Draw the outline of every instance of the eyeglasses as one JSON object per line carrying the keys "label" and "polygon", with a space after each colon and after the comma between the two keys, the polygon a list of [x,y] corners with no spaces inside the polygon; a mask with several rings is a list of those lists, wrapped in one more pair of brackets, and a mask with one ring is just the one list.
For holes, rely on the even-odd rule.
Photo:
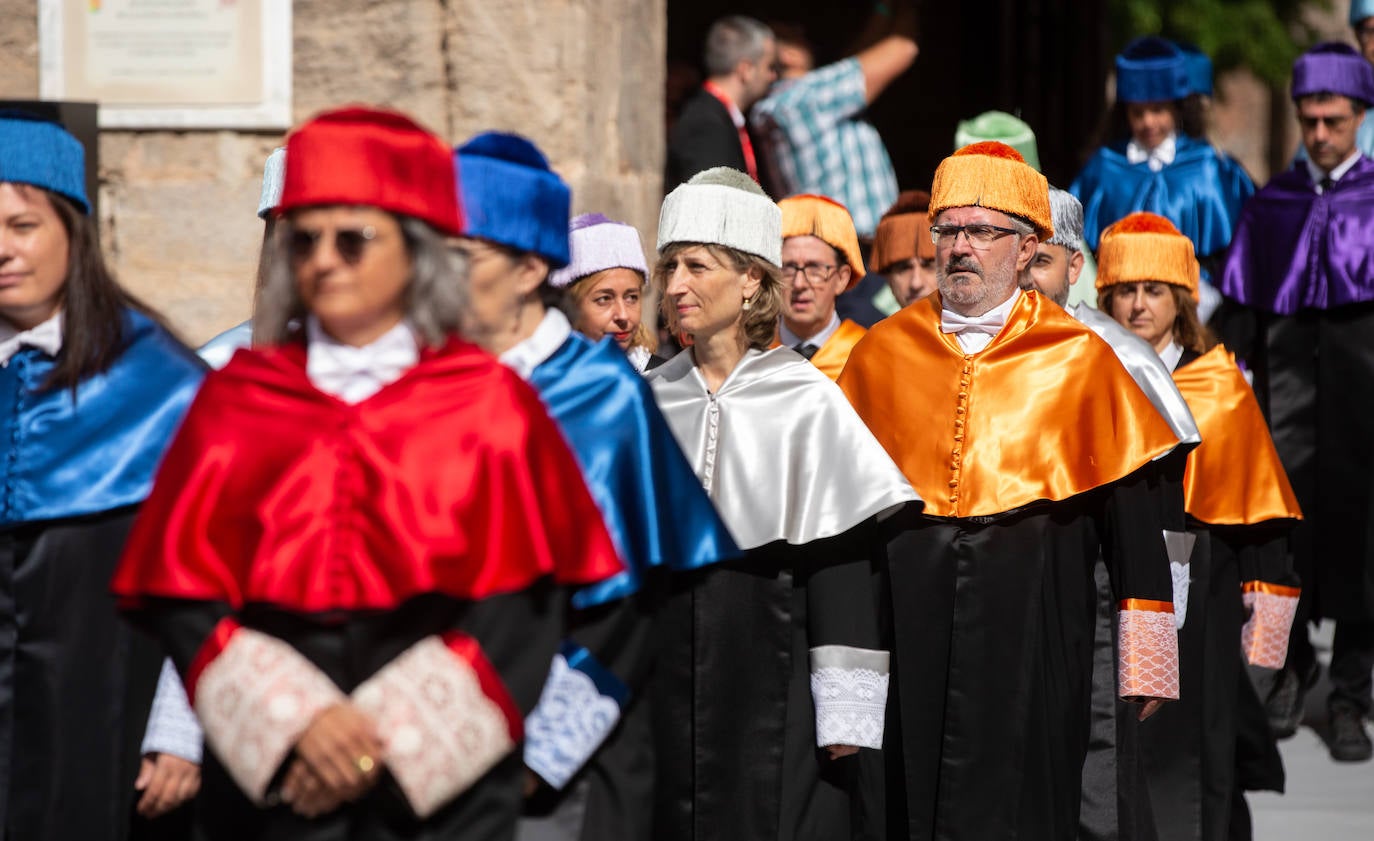
{"label": "eyeglasses", "polygon": [[1374,39],[1374,24],[1366,24],[1357,28],[1355,32],[1357,40],[1362,42],[1366,40]]}
{"label": "eyeglasses", "polygon": [[931,241],[938,246],[943,244],[949,247],[954,247],[960,233],[964,234],[971,247],[977,250],[986,250],[996,241],[1005,236],[1019,234],[1016,229],[984,224],[960,225],[935,225],[930,227]]}
{"label": "eyeglasses", "polygon": [[[360,262],[368,243],[376,238],[377,232],[373,225],[354,229],[344,228],[333,231],[331,239],[334,249],[346,264],[355,265]],[[320,230],[295,229],[291,233],[288,246],[291,259],[297,261],[305,261],[313,256],[320,242],[326,238],[326,231]]]}
{"label": "eyeglasses", "polygon": [[835,265],[812,263],[801,264],[790,263],[781,265],[781,274],[784,279],[790,282],[800,273],[808,284],[814,284],[824,282],[836,269]]}

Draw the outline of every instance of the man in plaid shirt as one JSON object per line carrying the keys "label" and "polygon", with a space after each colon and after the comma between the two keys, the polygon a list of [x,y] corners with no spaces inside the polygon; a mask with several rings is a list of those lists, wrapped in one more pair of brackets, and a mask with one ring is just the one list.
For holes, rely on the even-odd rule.
{"label": "man in plaid shirt", "polygon": [[894,15],[883,2],[875,7],[873,24],[891,32],[856,55],[815,70],[812,52],[800,34],[788,34],[785,27],[776,28],[781,79],[768,96],[755,105],[751,118],[755,131],[765,144],[772,188],[778,198],[798,193],[813,193],[831,197],[848,206],[860,237],[871,238],[883,213],[897,199],[898,187],[894,169],[878,131],[863,118],[867,106],[914,62],[919,50],[913,36],[915,16],[907,2]]}

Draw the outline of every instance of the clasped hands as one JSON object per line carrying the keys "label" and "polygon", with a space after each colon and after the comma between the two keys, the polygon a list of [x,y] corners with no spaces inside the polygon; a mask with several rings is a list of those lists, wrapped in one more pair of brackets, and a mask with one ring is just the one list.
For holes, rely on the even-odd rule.
{"label": "clasped hands", "polygon": [[281,800],[302,816],[311,818],[331,812],[344,803],[355,800],[370,791],[381,777],[383,745],[371,720],[348,702],[341,702],[327,708],[315,717],[295,745],[295,757],[289,765],[280,790]]}

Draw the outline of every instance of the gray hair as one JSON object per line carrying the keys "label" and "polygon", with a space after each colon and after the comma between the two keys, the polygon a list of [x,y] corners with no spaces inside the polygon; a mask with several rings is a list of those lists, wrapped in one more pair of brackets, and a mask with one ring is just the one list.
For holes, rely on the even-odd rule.
{"label": "gray hair", "polygon": [[1077,198],[1067,191],[1050,186],[1049,193],[1054,231],[1054,235],[1046,243],[1063,246],[1073,252],[1080,251],[1083,237],[1084,217],[1083,206]]}
{"label": "gray hair", "polygon": [[703,59],[707,75],[711,77],[729,75],[740,61],[758,61],[764,56],[766,42],[773,37],[772,29],[756,19],[740,15],[734,15],[719,19],[713,23],[707,35]]}
{"label": "gray hair", "polygon": [[[410,216],[396,215],[412,264],[412,276],[406,291],[406,316],[415,330],[419,341],[428,347],[439,347],[462,328],[468,297],[468,265],[464,256],[448,248],[444,236],[426,223]],[[279,344],[289,340],[295,328],[307,314],[296,284],[290,260],[289,247],[293,227],[289,217],[280,221],[270,243],[264,244],[263,281],[257,293],[253,321],[253,345]]]}

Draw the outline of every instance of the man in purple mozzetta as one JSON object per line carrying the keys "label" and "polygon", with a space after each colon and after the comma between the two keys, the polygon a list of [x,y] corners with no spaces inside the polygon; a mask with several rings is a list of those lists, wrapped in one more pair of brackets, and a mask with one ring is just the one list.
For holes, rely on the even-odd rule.
{"label": "man in purple mozzetta", "polygon": [[1293,549],[1304,587],[1287,662],[1267,703],[1271,724],[1281,738],[1292,734],[1301,722],[1305,691],[1315,682],[1319,668],[1301,622],[1318,616],[1336,620],[1330,675],[1331,755],[1338,761],[1366,761],[1373,751],[1362,719],[1371,709],[1371,672],[1374,668],[1374,531],[1368,526],[1374,512],[1374,161],[1360,153],[1355,137],[1367,110],[1374,102],[1374,67],[1350,46],[1328,42],[1312,48],[1294,63],[1292,90],[1307,156],[1271,180],[1243,209],[1223,272],[1221,291],[1255,315],[1255,342],[1250,358],[1256,392],[1268,414],[1275,444],[1306,516],[1294,534]]}

